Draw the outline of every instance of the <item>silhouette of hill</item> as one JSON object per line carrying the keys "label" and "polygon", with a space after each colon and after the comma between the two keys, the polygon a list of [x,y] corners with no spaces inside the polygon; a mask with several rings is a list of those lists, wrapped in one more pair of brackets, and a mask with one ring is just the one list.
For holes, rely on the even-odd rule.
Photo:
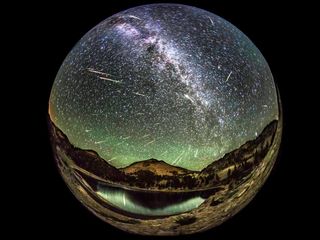
{"label": "silhouette of hill", "polygon": [[124,172],[126,174],[136,175],[138,171],[150,171],[154,173],[155,175],[166,176],[182,175],[187,174],[194,172],[194,171],[189,170],[179,167],[173,166],[161,160],[151,159],[134,163],[124,168],[119,169]]}
{"label": "silhouette of hill", "polygon": [[150,159],[142,161],[138,161],[124,168],[118,169],[114,167],[102,158],[93,150],[83,150],[72,145],[65,134],[51,121],[49,116],[49,126],[51,134],[53,149],[58,164],[64,163],[79,173],[88,177],[111,184],[121,185],[139,189],[158,190],[173,190],[177,191],[192,190],[211,188],[216,188],[231,181],[239,181],[251,172],[256,167],[257,167],[267,154],[272,144],[277,127],[277,120],[270,122],[256,139],[247,142],[235,150],[228,153],[223,157],[215,161],[199,172],[177,167],[155,159]]}

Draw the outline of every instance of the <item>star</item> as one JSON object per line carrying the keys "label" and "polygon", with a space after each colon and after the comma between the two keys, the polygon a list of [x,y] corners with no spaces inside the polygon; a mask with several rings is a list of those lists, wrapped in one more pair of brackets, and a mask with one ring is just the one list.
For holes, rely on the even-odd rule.
{"label": "star", "polygon": [[51,119],[68,137],[73,144],[79,148],[95,150],[99,155],[116,167],[125,167],[134,162],[154,158],[178,166],[193,170],[200,170],[246,142],[256,138],[268,123],[278,118],[279,110],[276,90],[272,75],[267,63],[259,51],[249,39],[234,26],[214,14],[195,8],[191,8],[192,14],[183,14],[183,8],[174,9],[167,5],[165,11],[160,7],[151,11],[150,5],[119,13],[107,19],[86,34],[67,56],[56,77],[50,97],[49,112]]}

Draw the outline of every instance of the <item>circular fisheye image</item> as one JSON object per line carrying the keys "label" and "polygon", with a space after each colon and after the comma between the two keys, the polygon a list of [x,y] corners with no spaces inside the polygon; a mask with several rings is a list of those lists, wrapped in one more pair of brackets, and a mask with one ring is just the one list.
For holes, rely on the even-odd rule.
{"label": "circular fisheye image", "polygon": [[51,141],[56,162],[62,177],[77,199],[94,214],[109,224],[128,232],[145,235],[169,235],[190,234],[206,230],[221,224],[247,205],[266,180],[275,162],[281,141],[282,123],[280,98],[267,62],[254,44],[237,28],[219,16],[199,8],[175,4],[154,4],[135,7],[113,15],[100,23],[83,36],[64,60],[53,84],[49,101],[49,121]]}

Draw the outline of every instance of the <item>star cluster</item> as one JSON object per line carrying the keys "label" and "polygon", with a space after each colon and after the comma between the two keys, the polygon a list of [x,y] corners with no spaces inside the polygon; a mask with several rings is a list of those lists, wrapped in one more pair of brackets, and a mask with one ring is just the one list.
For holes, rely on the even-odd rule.
{"label": "star cluster", "polygon": [[260,52],[244,34],[225,20],[211,13],[192,7],[170,4],[158,4],[136,7],[112,16],[99,24],[87,33],[72,50],[65,60],[58,73],[52,89],[49,105],[50,117],[69,138],[73,144],[84,149],[92,149],[111,164],[117,167],[124,167],[134,162],[153,158],[165,161],[170,164],[194,170],[201,170],[215,160],[257,136],[270,121],[278,118],[278,103],[276,90],[269,67]]}

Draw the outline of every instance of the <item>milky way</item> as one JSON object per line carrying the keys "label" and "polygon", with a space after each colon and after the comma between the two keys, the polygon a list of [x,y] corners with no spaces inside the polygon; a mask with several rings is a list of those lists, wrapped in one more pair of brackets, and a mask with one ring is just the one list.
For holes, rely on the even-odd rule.
{"label": "milky way", "polygon": [[257,136],[270,121],[278,118],[278,106],[276,90],[269,67],[260,52],[244,34],[225,20],[209,12],[195,8],[179,5],[162,5],[141,6],[121,12],[103,21],[85,35],[72,50],[63,63],[57,75],[51,92],[49,108],[50,117],[76,147],[94,150],[109,163],[117,167],[124,167],[134,162],[153,158],[165,161],[170,164],[194,170],[201,170],[213,161]]}

